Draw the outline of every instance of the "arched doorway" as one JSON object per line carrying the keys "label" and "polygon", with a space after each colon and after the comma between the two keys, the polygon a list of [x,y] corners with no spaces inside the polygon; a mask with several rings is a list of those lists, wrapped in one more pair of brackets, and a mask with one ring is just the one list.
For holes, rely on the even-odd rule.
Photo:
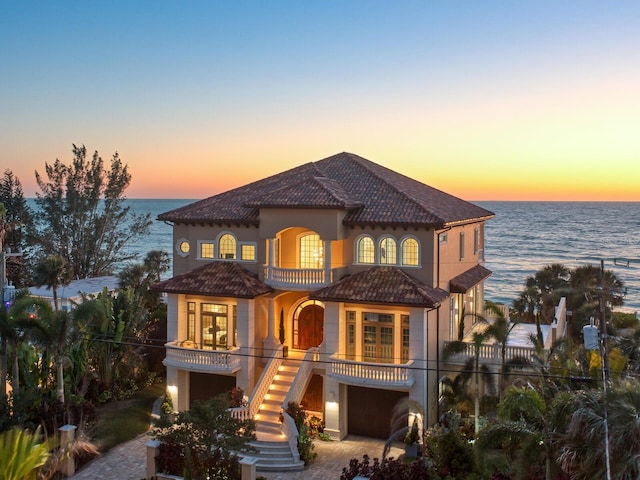
{"label": "arched doorway", "polygon": [[321,304],[313,302],[305,302],[298,307],[294,315],[294,332],[297,332],[297,341],[295,347],[302,350],[306,350],[310,348],[319,346],[323,342],[324,328],[324,308]]}

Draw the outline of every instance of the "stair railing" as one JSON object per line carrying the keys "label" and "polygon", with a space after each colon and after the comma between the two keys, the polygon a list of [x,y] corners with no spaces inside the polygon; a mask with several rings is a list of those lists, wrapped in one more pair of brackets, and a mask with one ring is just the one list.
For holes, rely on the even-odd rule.
{"label": "stair railing", "polygon": [[234,418],[244,420],[253,419],[257,413],[263,401],[265,396],[268,392],[269,388],[283,361],[283,345],[279,345],[273,351],[260,377],[249,398],[247,406],[238,407],[230,409]]}
{"label": "stair railing", "polygon": [[291,452],[296,462],[301,460],[297,444],[298,436],[297,428],[293,419],[287,412],[287,408],[290,402],[299,402],[303,395],[305,389],[312,374],[314,365],[319,359],[320,347],[314,347],[307,350],[299,369],[282,404],[283,420],[281,428],[282,432],[287,438]]}

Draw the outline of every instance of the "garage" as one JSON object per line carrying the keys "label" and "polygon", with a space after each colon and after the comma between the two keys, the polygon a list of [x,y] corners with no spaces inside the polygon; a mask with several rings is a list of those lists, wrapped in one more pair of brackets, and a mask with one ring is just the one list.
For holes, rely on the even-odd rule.
{"label": "garage", "polygon": [[347,417],[349,434],[383,439],[387,439],[391,434],[390,421],[394,407],[400,399],[408,397],[408,393],[390,390],[375,389],[355,386],[348,386],[348,407]]}

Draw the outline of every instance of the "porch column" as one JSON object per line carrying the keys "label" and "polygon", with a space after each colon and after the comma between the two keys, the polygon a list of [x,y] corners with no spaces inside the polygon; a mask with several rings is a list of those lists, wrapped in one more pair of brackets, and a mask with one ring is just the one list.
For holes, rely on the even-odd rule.
{"label": "porch column", "polygon": [[324,283],[329,285],[332,281],[331,276],[331,242],[327,240],[323,240],[324,258]]}
{"label": "porch column", "polygon": [[279,340],[275,336],[275,301],[273,297],[270,297],[268,303],[267,326],[267,336],[264,340],[263,347],[265,356],[271,356],[272,352],[276,349],[279,344]]}

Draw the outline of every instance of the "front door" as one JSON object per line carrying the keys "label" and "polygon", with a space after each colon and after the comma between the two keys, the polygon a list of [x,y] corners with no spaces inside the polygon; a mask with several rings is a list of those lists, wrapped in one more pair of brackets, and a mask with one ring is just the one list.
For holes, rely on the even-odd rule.
{"label": "front door", "polygon": [[324,321],[324,308],[318,305],[308,305],[300,311],[298,318],[298,348],[304,350],[319,346],[323,339]]}

